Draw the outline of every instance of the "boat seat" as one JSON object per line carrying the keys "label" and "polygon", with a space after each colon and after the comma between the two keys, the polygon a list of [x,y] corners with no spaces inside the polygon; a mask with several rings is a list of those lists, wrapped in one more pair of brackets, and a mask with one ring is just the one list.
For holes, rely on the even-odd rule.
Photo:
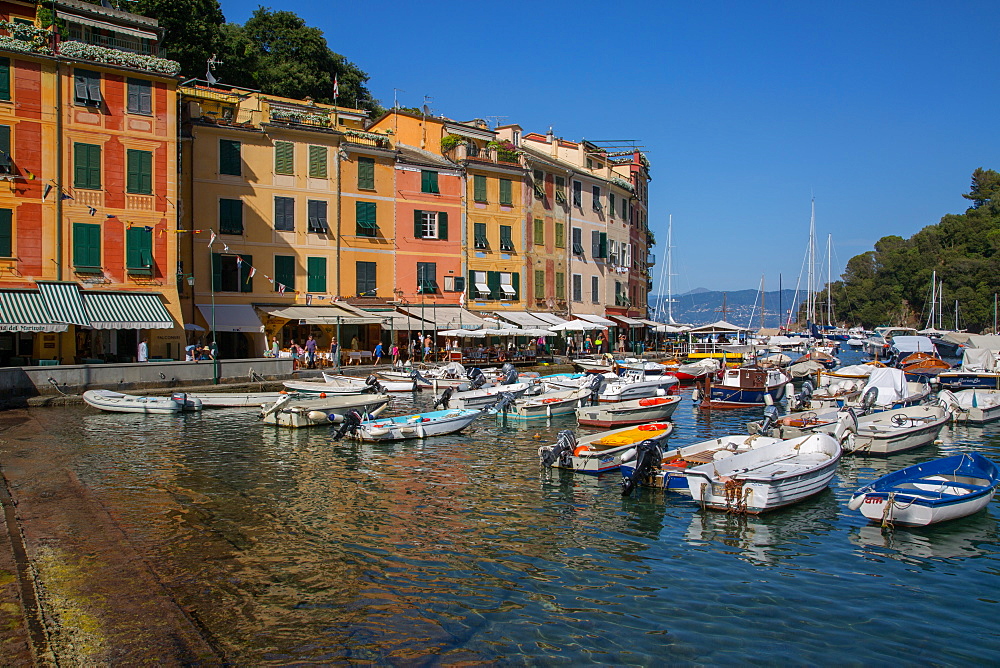
{"label": "boat seat", "polygon": [[690,454],[683,457],[685,461],[701,464],[712,462],[715,454],[718,450],[713,449],[711,450],[707,450],[697,453]]}
{"label": "boat seat", "polygon": [[893,491],[897,491],[909,489],[915,489],[915,487],[907,487],[910,485],[915,485],[919,483],[926,485],[948,486],[973,491],[977,491],[983,489],[984,485],[975,485],[958,482],[954,482],[950,480],[943,480],[921,479],[916,481],[902,484],[892,488]]}

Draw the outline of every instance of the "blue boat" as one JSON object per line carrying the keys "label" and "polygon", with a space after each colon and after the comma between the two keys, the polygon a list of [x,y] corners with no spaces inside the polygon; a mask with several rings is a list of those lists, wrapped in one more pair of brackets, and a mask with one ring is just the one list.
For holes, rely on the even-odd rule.
{"label": "blue boat", "polygon": [[990,501],[1000,483],[1000,467],[990,460],[976,453],[964,453],[911,466],[888,474],[857,491],[848,503],[850,510],[860,510],[866,518],[887,525],[924,526],[967,516],[984,508]]}
{"label": "blue boat", "polygon": [[723,378],[719,383],[710,385],[709,396],[700,403],[700,408],[731,408],[761,406],[767,405],[769,396],[771,402],[778,402],[784,397],[787,387],[791,382],[791,377],[781,369],[773,368],[766,369],[754,366],[726,369]]}

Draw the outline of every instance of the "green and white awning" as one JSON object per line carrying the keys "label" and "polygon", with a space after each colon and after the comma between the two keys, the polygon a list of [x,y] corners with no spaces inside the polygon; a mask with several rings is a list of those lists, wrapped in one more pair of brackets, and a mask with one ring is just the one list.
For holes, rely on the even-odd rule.
{"label": "green and white awning", "polygon": [[95,329],[171,329],[175,326],[173,319],[158,295],[150,293],[110,292],[83,292],[83,302],[90,319],[90,326]]}
{"label": "green and white awning", "polygon": [[49,314],[55,322],[86,326],[90,326],[91,322],[83,302],[78,285],[73,282],[45,282],[37,281],[38,288]]}
{"label": "green and white awning", "polygon": [[0,331],[9,332],[65,332],[68,328],[67,324],[54,322],[40,293],[34,290],[0,290]]}

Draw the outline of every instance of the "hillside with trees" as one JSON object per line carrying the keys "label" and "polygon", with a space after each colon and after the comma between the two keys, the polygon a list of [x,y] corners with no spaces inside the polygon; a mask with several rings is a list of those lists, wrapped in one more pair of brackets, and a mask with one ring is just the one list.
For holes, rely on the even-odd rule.
{"label": "hillside with trees", "polygon": [[978,332],[992,327],[994,316],[994,294],[1000,290],[1000,173],[980,168],[973,173],[970,192],[962,196],[972,202],[964,214],[947,214],[936,224],[927,226],[908,239],[897,236],[885,236],[876,243],[874,249],[850,259],[841,280],[832,285],[838,323],[871,327],[885,325],[909,325],[923,327],[929,317],[932,275],[936,271],[938,280],[944,284],[944,327],[951,329],[954,325],[955,302],[958,301],[958,327]]}

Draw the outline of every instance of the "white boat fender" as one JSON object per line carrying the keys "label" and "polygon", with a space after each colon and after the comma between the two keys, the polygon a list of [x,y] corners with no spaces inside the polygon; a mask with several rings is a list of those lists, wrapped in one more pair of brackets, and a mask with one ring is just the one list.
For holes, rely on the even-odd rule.
{"label": "white boat fender", "polygon": [[328,418],[327,414],[321,411],[313,410],[314,411],[309,411],[306,415],[307,418],[313,421],[324,421]]}
{"label": "white boat fender", "polygon": [[701,394],[700,390],[697,386],[693,388],[692,393],[692,401],[697,403],[700,399]]}
{"label": "white boat fender", "polygon": [[637,452],[637,448],[631,448],[624,452],[621,456],[621,462],[623,463],[631,461],[636,457]]}
{"label": "white boat fender", "polygon": [[853,511],[858,510],[863,504],[865,500],[867,495],[865,493],[861,493],[854,496],[849,500],[848,504],[848,508]]}
{"label": "white boat fender", "polygon": [[661,387],[656,389],[656,396],[666,396],[667,392],[664,388]]}

